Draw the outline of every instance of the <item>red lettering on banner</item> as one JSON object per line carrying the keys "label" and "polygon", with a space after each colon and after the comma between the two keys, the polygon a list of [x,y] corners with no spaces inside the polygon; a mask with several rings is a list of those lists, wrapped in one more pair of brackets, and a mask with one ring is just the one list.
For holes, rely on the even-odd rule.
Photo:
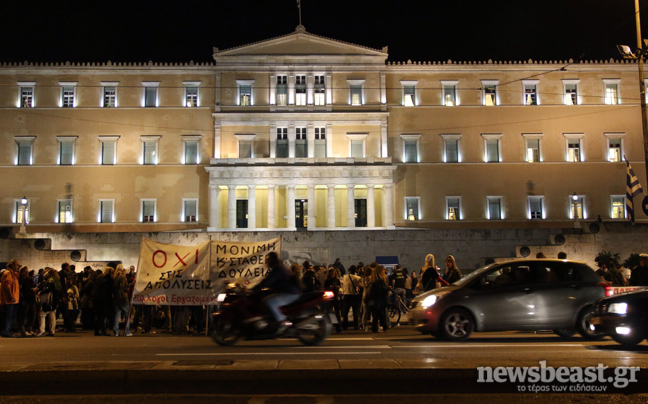
{"label": "red lettering on banner", "polygon": [[[152,262],[155,267],[160,268],[164,267],[166,265],[167,261],[167,254],[162,250],[158,250],[156,251],[155,251],[152,257]],[[158,253],[162,253],[164,256],[164,261],[162,265],[157,265],[156,260],[156,256]]]}
{"label": "red lettering on banner", "polygon": [[198,264],[199,256],[199,249],[196,249],[195,259],[195,263],[196,265]]}
{"label": "red lettering on banner", "polygon": [[176,263],[173,267],[175,267],[180,263],[182,263],[184,267],[185,266],[187,265],[183,260],[189,255],[191,254],[189,253],[188,253],[183,257],[181,258],[176,251],[175,255],[179,261],[177,262]]}

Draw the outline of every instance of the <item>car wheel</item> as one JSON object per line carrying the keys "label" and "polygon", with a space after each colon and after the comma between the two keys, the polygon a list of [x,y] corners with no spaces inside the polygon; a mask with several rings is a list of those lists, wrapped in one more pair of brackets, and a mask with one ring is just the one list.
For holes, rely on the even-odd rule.
{"label": "car wheel", "polygon": [[645,333],[641,332],[636,332],[629,335],[620,335],[616,333],[612,334],[612,339],[618,343],[626,347],[630,348],[635,346],[642,342],[646,338]]}
{"label": "car wheel", "polygon": [[554,332],[554,333],[562,338],[570,338],[574,336],[575,333],[576,335],[576,330],[574,329],[557,329],[552,331]]}
{"label": "car wheel", "polygon": [[588,306],[581,310],[578,316],[577,324],[576,324],[578,332],[580,333],[583,338],[590,340],[601,340],[606,336],[600,332],[596,332],[593,328],[590,321],[593,314],[593,306]]}
{"label": "car wheel", "polygon": [[447,310],[441,320],[439,333],[440,333],[443,339],[454,341],[462,341],[468,339],[474,328],[474,322],[471,315],[466,310],[458,308]]}

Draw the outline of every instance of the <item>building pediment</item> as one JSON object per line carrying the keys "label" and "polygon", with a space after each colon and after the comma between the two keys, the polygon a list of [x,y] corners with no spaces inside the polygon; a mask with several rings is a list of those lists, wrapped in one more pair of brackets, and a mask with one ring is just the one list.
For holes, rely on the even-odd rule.
{"label": "building pediment", "polygon": [[272,59],[279,57],[283,60],[290,59],[305,61],[321,61],[325,59],[333,60],[338,59],[355,59],[359,61],[384,64],[388,56],[387,47],[380,50],[344,42],[319,36],[309,33],[299,27],[296,31],[287,35],[229,49],[221,50],[214,48],[214,58],[217,64],[241,63],[246,60]]}

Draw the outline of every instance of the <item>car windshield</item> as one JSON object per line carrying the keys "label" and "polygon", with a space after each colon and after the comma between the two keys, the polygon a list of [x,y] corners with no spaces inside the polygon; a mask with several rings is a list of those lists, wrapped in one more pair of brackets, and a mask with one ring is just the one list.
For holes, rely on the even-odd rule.
{"label": "car windshield", "polygon": [[462,286],[471,282],[471,281],[492,268],[497,264],[493,263],[491,264],[490,264],[475,270],[469,274],[465,276],[459,280],[453,283],[453,285],[458,286]]}

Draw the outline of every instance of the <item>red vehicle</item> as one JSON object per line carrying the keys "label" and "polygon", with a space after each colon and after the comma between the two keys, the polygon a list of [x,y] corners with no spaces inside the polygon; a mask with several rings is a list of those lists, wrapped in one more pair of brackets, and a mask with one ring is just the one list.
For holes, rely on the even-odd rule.
{"label": "red vehicle", "polygon": [[251,294],[236,287],[230,287],[226,294],[219,296],[219,301],[223,301],[219,310],[213,314],[214,323],[213,340],[223,346],[233,345],[241,338],[248,340],[255,340],[272,339],[280,337],[294,337],[303,343],[309,345],[318,345],[327,338],[331,331],[331,323],[330,314],[325,308],[330,300],[334,297],[332,292],[324,291],[305,293],[296,301],[281,308],[291,324],[281,334],[270,328],[267,310],[260,300],[272,292],[265,289],[255,294]]}

